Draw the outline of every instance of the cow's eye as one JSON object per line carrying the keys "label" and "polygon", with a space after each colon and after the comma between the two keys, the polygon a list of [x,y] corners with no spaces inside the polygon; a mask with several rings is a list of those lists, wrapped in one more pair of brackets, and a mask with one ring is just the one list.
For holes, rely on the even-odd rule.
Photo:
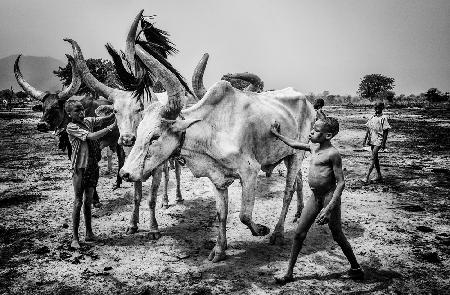
{"label": "cow's eye", "polygon": [[155,135],[151,138],[150,143],[150,145],[155,141],[159,139],[160,136],[159,135]]}
{"label": "cow's eye", "polygon": [[115,114],[118,112],[117,109],[114,109],[113,112]]}

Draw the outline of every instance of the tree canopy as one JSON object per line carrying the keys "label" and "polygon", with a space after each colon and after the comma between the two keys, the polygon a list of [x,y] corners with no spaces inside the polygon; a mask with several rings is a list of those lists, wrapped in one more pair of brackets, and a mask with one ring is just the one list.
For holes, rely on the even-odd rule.
{"label": "tree canopy", "polygon": [[[113,65],[111,61],[106,60],[102,59],[93,59],[91,58],[86,60],[86,63],[92,75],[99,81],[111,87],[117,87],[117,83],[115,70]],[[72,78],[72,68],[70,62],[64,67],[60,67],[53,73],[61,80],[62,84],[66,87],[70,85]],[[82,82],[80,88],[76,94],[77,95],[92,94],[90,95],[96,96],[96,93],[92,91]]]}
{"label": "tree canopy", "polygon": [[440,102],[447,101],[449,98],[448,93],[443,94],[441,91],[436,88],[430,88],[424,95],[427,101],[432,102]]}
{"label": "tree canopy", "polygon": [[374,100],[376,98],[382,98],[386,92],[392,90],[394,87],[394,82],[395,82],[394,78],[387,77],[380,74],[371,74],[363,77],[359,85],[358,92],[361,97],[366,98],[370,100]]}

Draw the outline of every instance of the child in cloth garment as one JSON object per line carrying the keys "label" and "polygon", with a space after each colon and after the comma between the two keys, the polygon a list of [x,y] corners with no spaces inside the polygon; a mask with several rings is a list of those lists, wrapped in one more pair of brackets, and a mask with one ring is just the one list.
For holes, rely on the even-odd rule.
{"label": "child in cloth garment", "polygon": [[[71,165],[73,172],[72,179],[75,196],[72,217],[73,234],[72,238],[71,247],[76,249],[80,248],[78,232],[81,208],[83,205],[83,210],[86,230],[85,241],[95,241],[96,239],[92,231],[91,216],[91,207],[93,194],[98,182],[99,176],[99,171],[98,162],[101,157],[101,152],[97,140],[111,132],[116,125],[114,114],[103,117],[85,117],[84,108],[80,102],[75,100],[68,100],[65,105],[65,109],[71,120],[66,129],[73,152],[72,153]],[[94,128],[108,123],[113,121],[113,123],[98,131],[94,132]]]}
{"label": "child in cloth garment", "polygon": [[307,200],[298,222],[293,241],[293,244],[287,271],[284,276],[274,278],[278,284],[284,284],[293,281],[293,270],[300,251],[307,234],[314,221],[319,225],[328,224],[332,234],[333,238],[341,248],[344,254],[350,263],[351,269],[343,276],[354,279],[364,279],[364,273],[357,261],[351,246],[347,240],[342,230],[341,221],[341,197],[345,184],[342,166],[342,159],[337,149],[332,145],[330,141],[339,131],[339,124],[336,118],[331,117],[327,117],[316,121],[309,137],[310,143],[306,144],[299,141],[288,138],[280,134],[280,125],[276,121],[271,127],[271,132],[286,144],[295,149],[310,151],[312,155],[309,171],[308,180],[312,193],[311,197]]}
{"label": "child in cloth garment", "polygon": [[389,123],[386,115],[383,115],[384,103],[382,102],[378,102],[374,104],[375,114],[369,119],[365,125],[367,127],[367,131],[363,142],[363,146],[369,144],[371,148],[371,163],[368,172],[363,180],[366,184],[370,182],[370,175],[375,167],[378,175],[375,181],[380,182],[382,181],[382,177],[380,167],[378,154],[380,150],[384,150],[386,146],[386,142],[389,130],[391,127]]}

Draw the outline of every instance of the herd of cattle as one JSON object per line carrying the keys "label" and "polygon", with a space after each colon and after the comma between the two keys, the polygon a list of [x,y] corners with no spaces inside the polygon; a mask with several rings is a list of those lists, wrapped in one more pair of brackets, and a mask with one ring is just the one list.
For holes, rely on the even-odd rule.
{"label": "herd of cattle", "polygon": [[[119,88],[110,87],[100,82],[90,73],[78,43],[70,39],[64,39],[72,46],[73,56],[67,55],[72,68],[72,83],[60,93],[50,93],[37,90],[26,81],[20,71],[18,56],[14,66],[15,78],[26,93],[42,102],[43,115],[36,128],[43,132],[54,131],[60,138],[59,148],[67,149],[70,157],[71,149],[65,129],[69,121],[63,106],[68,99],[79,99],[85,108],[87,116],[103,115],[112,111],[116,114],[117,129],[101,140],[101,148],[108,148],[117,153],[119,164],[116,187],[120,187],[122,179],[134,182],[134,206],[127,233],[132,234],[138,231],[139,209],[142,196],[142,182],[152,176],[151,195],[149,200],[151,237],[157,239],[161,236],[155,216],[156,198],[163,171],[165,171],[165,189],[163,205],[167,206],[168,160],[174,159],[177,184],[177,202],[183,201],[180,188],[180,164],[185,164],[196,177],[208,177],[212,183],[215,193],[219,227],[216,245],[209,255],[209,260],[215,262],[225,259],[226,242],[226,224],[228,208],[228,186],[236,179],[240,180],[242,188],[240,219],[255,236],[267,235],[270,231],[266,226],[254,223],[252,216],[257,188],[257,174],[261,170],[269,174],[283,160],[287,169],[286,183],[280,217],[270,238],[271,243],[283,242],[284,222],[294,191],[298,192],[296,217],[300,215],[303,205],[301,164],[305,152],[292,149],[271,135],[270,126],[276,120],[282,126],[283,134],[306,142],[315,116],[313,107],[302,94],[291,88],[263,92],[261,79],[249,73],[232,75],[228,77],[242,79],[250,83],[246,89],[236,89],[227,81],[220,80],[207,90],[203,84],[203,77],[209,54],[204,55],[195,70],[192,79],[192,91],[178,73],[167,61],[160,38],[151,39],[152,34],[137,34],[139,25],[148,27],[141,10],[132,23],[126,41],[126,51],[121,55],[112,55],[118,74],[133,82]],[[103,99],[75,96],[82,81]],[[163,85],[165,92],[156,93],[153,88],[156,81]],[[126,159],[123,146],[132,147]]]}

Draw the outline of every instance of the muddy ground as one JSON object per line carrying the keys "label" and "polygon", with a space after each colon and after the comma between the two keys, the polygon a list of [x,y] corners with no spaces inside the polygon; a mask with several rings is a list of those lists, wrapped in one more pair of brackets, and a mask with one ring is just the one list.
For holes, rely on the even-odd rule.
{"label": "muddy ground", "polygon": [[[52,135],[35,131],[39,114],[26,109],[0,112],[0,294],[337,294],[449,294],[450,280],[450,178],[450,136],[450,114],[448,109],[387,109],[393,129],[389,137],[387,151],[380,155],[385,182],[363,185],[361,181],[369,160],[369,153],[360,146],[364,133],[363,124],[372,113],[371,109],[327,108],[328,113],[340,118],[341,131],[333,141],[342,154],[347,185],[343,195],[343,227],[366,274],[366,279],[360,283],[340,278],[349,266],[339,247],[334,242],[327,227],[314,225],[309,233],[295,269],[295,281],[281,287],[273,284],[273,276],[285,272],[295,225],[292,221],[295,208],[294,199],[288,214],[285,231],[288,242],[282,246],[269,246],[268,237],[254,237],[239,220],[240,188],[238,180],[231,185],[227,233],[228,237],[227,261],[213,264],[206,259],[215,241],[217,230],[214,199],[208,179],[195,179],[187,168],[182,170],[182,191],[186,202],[175,206],[175,184],[172,170],[169,194],[171,208],[156,212],[163,235],[158,241],[149,240],[147,233],[149,222],[147,201],[142,201],[140,231],[131,237],[125,234],[132,206],[132,185],[127,183],[113,192],[114,174],[106,175],[106,161],[101,161],[101,176],[98,189],[104,208],[94,210],[93,228],[102,241],[94,244],[83,244],[80,252],[69,250],[71,234],[71,209],[73,198],[69,161],[64,153],[57,150],[57,139]],[[274,228],[281,206],[286,170],[280,164],[269,179],[261,172],[254,214],[255,222]],[[311,195],[305,181],[305,199]],[[309,160],[305,159],[303,169],[306,174]],[[144,191],[149,192],[149,182],[144,184]]]}

